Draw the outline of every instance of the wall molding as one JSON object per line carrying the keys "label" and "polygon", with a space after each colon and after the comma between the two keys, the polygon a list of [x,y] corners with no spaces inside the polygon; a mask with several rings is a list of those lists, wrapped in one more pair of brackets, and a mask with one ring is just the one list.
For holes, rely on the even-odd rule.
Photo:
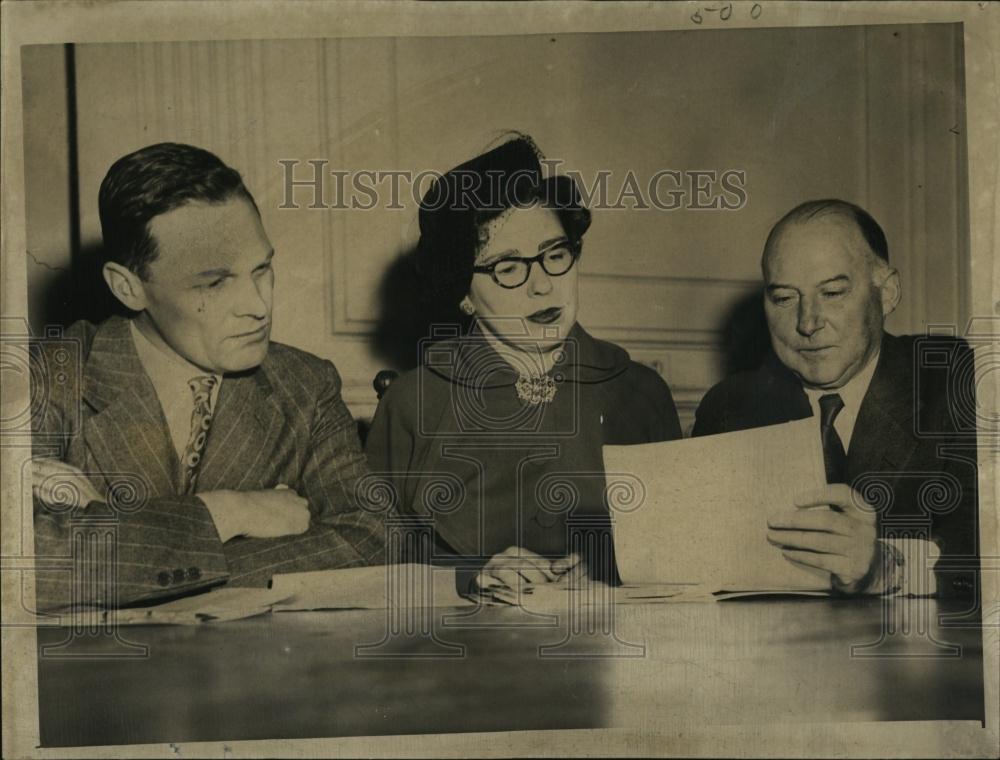
{"label": "wall molding", "polygon": [[[582,310],[587,308],[586,290],[603,282],[612,283],[619,287],[662,292],[664,302],[668,302],[671,291],[675,294],[679,292],[700,293],[718,302],[734,301],[754,293],[760,286],[759,281],[729,278],[684,277],[580,272]],[[611,321],[584,317],[582,321],[589,331],[599,332],[609,340],[639,344],[717,346],[725,336],[724,330],[707,328],[703,326],[690,327],[670,324],[637,324],[627,325]],[[332,286],[333,315],[331,337],[354,337],[370,335],[378,321],[374,318],[358,319],[348,317],[345,305],[351,285],[342,265],[334,276]],[[682,316],[663,313],[672,322]],[[711,308],[704,308],[704,312],[715,313]],[[333,251],[328,248],[328,254],[333,257]],[[685,316],[692,316],[689,310]]]}

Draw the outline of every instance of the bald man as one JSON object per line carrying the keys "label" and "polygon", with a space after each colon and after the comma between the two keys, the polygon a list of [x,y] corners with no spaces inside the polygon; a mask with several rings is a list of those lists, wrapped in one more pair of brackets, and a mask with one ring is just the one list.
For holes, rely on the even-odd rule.
{"label": "bald man", "polygon": [[[693,435],[708,435],[815,417],[826,466],[827,487],[801,493],[792,504],[776,504],[765,537],[789,561],[830,573],[831,590],[841,593],[970,596],[976,593],[977,523],[975,428],[956,423],[955,396],[975,405],[971,372],[956,376],[955,368],[972,367],[969,346],[959,339],[889,335],[883,324],[902,298],[898,272],[890,265],[886,237],[877,222],[862,208],[841,200],[810,201],[791,210],[772,229],[763,251],[764,307],[773,350],[758,368],[731,376],[711,389],[698,407]],[[956,378],[967,384],[957,389]]]}

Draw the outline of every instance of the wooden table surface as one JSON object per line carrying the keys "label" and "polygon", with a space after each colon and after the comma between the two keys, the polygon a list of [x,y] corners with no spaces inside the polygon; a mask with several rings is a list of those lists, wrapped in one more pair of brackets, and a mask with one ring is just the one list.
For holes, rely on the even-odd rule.
{"label": "wooden table surface", "polygon": [[39,658],[40,737],[43,747],[88,745],[518,730],[666,726],[670,725],[952,719],[983,720],[982,631],[956,607],[932,600],[784,599],[620,605],[580,617],[534,615],[512,608],[428,610],[435,637],[407,633],[383,611],[290,612],[198,626],[134,626],[121,629],[120,638],[149,648],[144,658],[111,636],[82,637],[63,647],[69,628],[39,629],[39,647],[54,647]]}

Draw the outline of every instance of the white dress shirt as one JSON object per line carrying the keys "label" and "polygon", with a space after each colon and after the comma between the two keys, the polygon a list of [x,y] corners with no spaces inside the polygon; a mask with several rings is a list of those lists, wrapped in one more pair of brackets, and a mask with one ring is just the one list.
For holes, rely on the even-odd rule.
{"label": "white dress shirt", "polygon": [[[841,397],[844,405],[834,420],[834,427],[844,446],[845,452],[849,453],[853,434],[859,411],[873,377],[879,357],[877,353],[860,372],[838,390],[827,390],[804,387],[818,427],[821,419],[819,400],[822,396],[835,393]],[[931,541],[919,539],[896,539],[888,538],[881,541],[896,548],[904,560],[904,570],[898,595],[932,595],[936,590],[936,580],[933,570],[940,553],[938,546]]]}
{"label": "white dress shirt", "polygon": [[[188,384],[191,379],[210,374],[190,363],[174,352],[157,346],[144,335],[133,320],[130,325],[131,335],[140,361],[154,388],[162,409],[172,443],[181,461],[191,433],[192,416],[194,409],[194,396]],[[210,409],[214,410],[222,380],[221,376],[213,375],[216,379],[210,399]]]}

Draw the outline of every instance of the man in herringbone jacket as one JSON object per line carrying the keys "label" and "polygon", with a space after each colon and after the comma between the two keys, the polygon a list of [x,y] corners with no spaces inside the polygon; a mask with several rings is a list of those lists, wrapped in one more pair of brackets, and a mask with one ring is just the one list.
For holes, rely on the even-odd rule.
{"label": "man in herringbone jacket", "polygon": [[[113,317],[98,326],[78,321],[57,341],[39,341],[33,348],[33,479],[36,553],[41,559],[36,584],[39,609],[81,602],[109,606],[176,596],[218,584],[265,585],[273,573],[377,564],[385,560],[381,518],[361,505],[354,486],[367,471],[354,422],[341,398],[339,374],[330,362],[270,340],[274,252],[262,226],[256,204],[237,173],[206,150],[170,143],[150,146],[119,159],[107,173],[100,192],[105,282],[133,317]],[[98,549],[88,544],[80,526],[99,523],[111,527],[112,543]],[[45,568],[45,559],[74,557],[75,572]]]}

